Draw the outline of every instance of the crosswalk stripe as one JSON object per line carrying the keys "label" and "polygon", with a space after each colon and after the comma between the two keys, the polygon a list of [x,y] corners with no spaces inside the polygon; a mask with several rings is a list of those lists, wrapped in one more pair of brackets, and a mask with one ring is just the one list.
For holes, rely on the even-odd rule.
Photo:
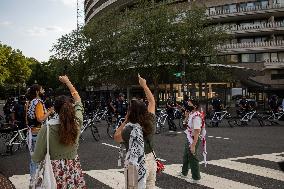
{"label": "crosswalk stripe", "polygon": [[[112,188],[117,189],[123,189],[125,185],[124,186],[125,181],[124,174],[119,171],[123,171],[123,169],[109,169],[107,170],[98,170],[84,171],[84,173],[97,180]],[[156,187],[156,189],[160,189],[162,188]]]}
{"label": "crosswalk stripe", "polygon": [[14,175],[8,179],[14,184],[12,185],[14,185],[16,189],[29,189],[29,183],[30,175],[28,174],[24,174],[26,175]]}
{"label": "crosswalk stripe", "polygon": [[189,172],[189,175],[185,178],[183,178],[178,176],[178,172],[181,171],[181,164],[173,164],[171,165],[166,165],[166,167],[164,173],[170,175],[184,180],[190,183],[194,183],[200,185],[212,188],[223,189],[229,189],[227,188],[234,189],[258,189],[258,187],[256,187],[238,182],[227,179],[220,177],[203,173],[201,173],[201,180],[200,180],[196,182],[191,179],[191,176]]}
{"label": "crosswalk stripe", "polygon": [[243,157],[235,158],[228,158],[231,160],[237,160],[244,159],[253,158],[265,160],[274,162],[278,162],[276,163],[284,161],[284,157],[279,155],[283,154],[284,154],[284,153],[275,153],[273,154],[268,154],[256,155]]}
{"label": "crosswalk stripe", "polygon": [[282,181],[284,181],[284,173],[280,171],[271,169],[269,168],[262,167],[249,164],[232,161],[227,159],[222,159],[224,160],[212,160],[207,163],[213,165],[214,165],[230,169],[236,170],[238,171],[252,174],[265,177]]}
{"label": "crosswalk stripe", "polygon": [[115,188],[120,189],[124,188],[124,174],[120,173],[119,170],[120,169],[114,170],[115,169],[111,170],[98,170],[84,171],[85,174],[87,174],[93,178],[107,185],[112,188]]}

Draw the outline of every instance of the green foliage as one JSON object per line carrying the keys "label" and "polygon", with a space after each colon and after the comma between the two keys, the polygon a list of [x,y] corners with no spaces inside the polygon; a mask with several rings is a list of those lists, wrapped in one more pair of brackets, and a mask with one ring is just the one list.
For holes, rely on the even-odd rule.
{"label": "green foliage", "polygon": [[9,46],[0,44],[0,84],[9,87],[23,86],[21,85],[28,79],[31,74],[31,70],[30,68],[31,60],[23,55],[21,51],[19,50],[14,50],[10,47]]}

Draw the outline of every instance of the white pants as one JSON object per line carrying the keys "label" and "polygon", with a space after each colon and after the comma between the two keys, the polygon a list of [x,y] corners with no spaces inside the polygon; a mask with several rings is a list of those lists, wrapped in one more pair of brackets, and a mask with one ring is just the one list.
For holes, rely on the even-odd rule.
{"label": "white pants", "polygon": [[146,162],[146,170],[147,168],[146,175],[146,189],[155,189],[156,175],[157,166],[156,161],[154,157],[153,153],[148,153],[150,154],[146,154],[145,158]]}

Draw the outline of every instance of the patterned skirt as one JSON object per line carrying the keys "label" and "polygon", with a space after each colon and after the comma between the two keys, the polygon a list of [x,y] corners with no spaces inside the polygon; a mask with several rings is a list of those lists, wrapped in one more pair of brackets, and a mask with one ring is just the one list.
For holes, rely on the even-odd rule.
{"label": "patterned skirt", "polygon": [[79,158],[78,154],[75,159],[69,160],[64,159],[58,160],[51,160],[51,162],[53,170],[57,185],[57,189],[87,189],[87,188],[83,175]]}

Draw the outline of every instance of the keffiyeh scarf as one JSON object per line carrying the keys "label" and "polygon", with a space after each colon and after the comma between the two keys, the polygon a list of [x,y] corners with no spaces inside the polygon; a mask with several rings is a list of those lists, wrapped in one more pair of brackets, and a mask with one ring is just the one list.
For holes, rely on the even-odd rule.
{"label": "keffiyeh scarf", "polygon": [[142,127],[139,124],[127,123],[125,127],[129,127],[129,126],[133,128],[130,134],[129,144],[129,148],[126,154],[124,165],[125,169],[127,169],[130,164],[134,165],[136,168],[138,176],[138,189],[144,189],[146,186],[146,166],[145,162],[144,143]]}

